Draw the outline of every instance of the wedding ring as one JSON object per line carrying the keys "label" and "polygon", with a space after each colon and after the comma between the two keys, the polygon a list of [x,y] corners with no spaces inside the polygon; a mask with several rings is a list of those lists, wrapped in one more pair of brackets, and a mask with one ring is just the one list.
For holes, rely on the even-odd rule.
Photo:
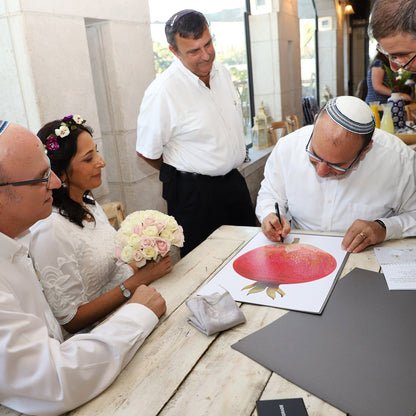
{"label": "wedding ring", "polygon": [[367,237],[367,235],[363,232],[362,231],[359,235],[361,236],[364,241]]}

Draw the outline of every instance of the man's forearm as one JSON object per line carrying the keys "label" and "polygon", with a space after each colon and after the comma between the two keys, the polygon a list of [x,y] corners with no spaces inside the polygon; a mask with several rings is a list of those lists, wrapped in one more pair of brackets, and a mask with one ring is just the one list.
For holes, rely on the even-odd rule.
{"label": "man's forearm", "polygon": [[137,151],[137,155],[141,158],[147,163],[154,168],[158,170],[160,170],[161,165],[163,162],[163,156],[157,159],[150,159],[145,157],[139,153]]}

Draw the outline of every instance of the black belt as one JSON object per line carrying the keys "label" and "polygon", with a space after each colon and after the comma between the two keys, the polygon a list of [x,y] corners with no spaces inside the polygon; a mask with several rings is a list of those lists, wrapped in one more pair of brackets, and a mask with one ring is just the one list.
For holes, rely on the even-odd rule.
{"label": "black belt", "polygon": [[188,172],[184,171],[176,170],[178,176],[193,178],[198,178],[210,180],[217,180],[222,179],[226,177],[236,171],[238,169],[232,169],[231,171],[224,175],[211,176],[192,172]]}

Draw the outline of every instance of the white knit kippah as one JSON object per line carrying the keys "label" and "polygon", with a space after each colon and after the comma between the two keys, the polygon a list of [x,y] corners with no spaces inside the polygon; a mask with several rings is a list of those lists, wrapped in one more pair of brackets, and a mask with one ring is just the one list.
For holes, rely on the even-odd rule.
{"label": "white knit kippah", "polygon": [[8,126],[9,122],[7,121],[0,120],[0,136],[3,133],[7,126]]}
{"label": "white knit kippah", "polygon": [[367,134],[372,132],[375,127],[375,120],[373,112],[367,104],[359,98],[352,96],[341,96],[330,99],[324,108],[333,121],[347,130],[359,134]]}

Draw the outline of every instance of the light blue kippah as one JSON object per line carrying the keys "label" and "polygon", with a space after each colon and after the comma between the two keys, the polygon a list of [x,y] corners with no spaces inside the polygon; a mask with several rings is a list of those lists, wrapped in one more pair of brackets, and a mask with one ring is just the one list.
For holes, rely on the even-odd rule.
{"label": "light blue kippah", "polygon": [[341,97],[336,97],[328,101],[325,107],[326,112],[331,118],[336,123],[347,130],[359,134],[367,134],[373,132],[375,128],[375,120],[373,112],[367,104],[359,98],[351,96],[339,96]]}
{"label": "light blue kippah", "polygon": [[0,135],[2,134],[9,124],[9,122],[7,121],[0,120]]}

